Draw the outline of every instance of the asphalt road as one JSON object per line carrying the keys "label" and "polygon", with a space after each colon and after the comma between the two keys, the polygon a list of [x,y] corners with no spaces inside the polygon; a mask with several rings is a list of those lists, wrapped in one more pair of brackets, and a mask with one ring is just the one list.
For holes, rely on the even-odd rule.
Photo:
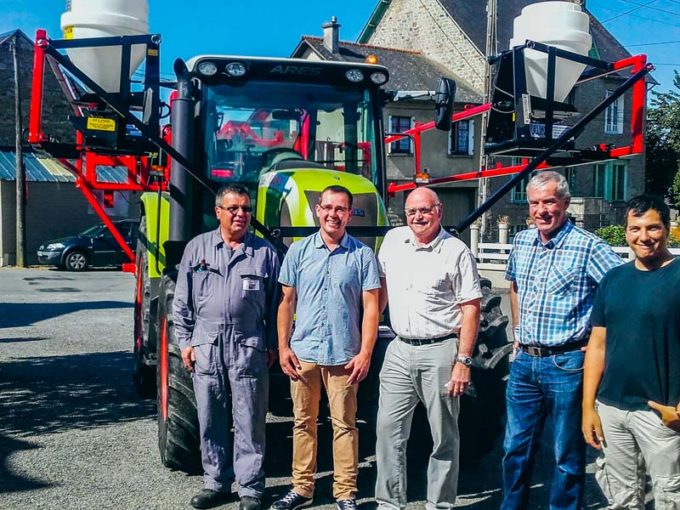
{"label": "asphalt road", "polygon": [[[156,446],[155,402],[137,397],[131,383],[132,309],[133,277],[114,271],[95,271],[77,274],[45,269],[0,269],[0,509],[186,509],[190,498],[201,486],[200,476],[171,471],[161,466]],[[501,453],[498,444],[492,453],[479,462],[461,467],[458,507],[480,510],[498,509],[501,497],[500,480]],[[289,483],[291,418],[270,418],[268,425],[268,499],[274,498],[286,491]],[[373,450],[374,433],[361,423],[359,503],[370,509],[375,476]],[[333,508],[331,485],[330,425],[325,420],[320,427],[319,477],[315,508]],[[422,443],[413,443],[409,451],[409,508],[423,508],[425,495],[426,450]],[[547,508],[548,485],[552,469],[547,443],[538,454],[530,508]],[[605,505],[589,473],[586,508],[601,508]],[[234,502],[224,508],[238,508]]]}

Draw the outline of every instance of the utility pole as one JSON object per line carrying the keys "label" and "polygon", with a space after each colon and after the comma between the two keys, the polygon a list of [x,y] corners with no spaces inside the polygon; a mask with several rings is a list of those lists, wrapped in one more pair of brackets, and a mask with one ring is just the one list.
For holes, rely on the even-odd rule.
{"label": "utility pole", "polygon": [[[487,0],[487,23],[485,53],[486,57],[497,54],[497,0]],[[480,168],[488,168],[489,157],[485,153],[484,146],[486,135],[486,129],[488,112],[485,112],[482,117],[480,149]],[[491,66],[487,58],[485,62],[484,85],[484,103],[489,103],[491,100]],[[489,185],[488,178],[481,178],[479,184],[479,204],[486,202],[489,191]],[[480,234],[483,242],[484,237],[488,230],[488,213],[483,213],[481,220]]]}
{"label": "utility pole", "polygon": [[13,55],[14,77],[15,113],[15,140],[16,164],[16,267],[26,267],[26,259],[25,261],[26,247],[25,216],[26,207],[25,184],[25,168],[23,163],[22,142],[22,134],[21,101],[19,82],[19,70],[17,49],[18,37],[15,33],[14,40],[9,44]]}

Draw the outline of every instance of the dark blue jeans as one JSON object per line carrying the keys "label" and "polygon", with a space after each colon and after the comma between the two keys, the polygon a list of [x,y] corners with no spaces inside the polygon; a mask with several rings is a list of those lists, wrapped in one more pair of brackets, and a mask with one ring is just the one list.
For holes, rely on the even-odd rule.
{"label": "dark blue jeans", "polygon": [[547,357],[533,357],[521,350],[512,365],[506,394],[507,408],[507,421],[504,444],[503,475],[504,498],[501,506],[502,510],[526,509],[534,454],[538,446],[545,419],[550,416],[553,432],[553,449],[555,464],[550,496],[550,510],[580,509],[583,492],[585,461],[585,445],[581,431],[582,376],[584,353],[578,350]]}

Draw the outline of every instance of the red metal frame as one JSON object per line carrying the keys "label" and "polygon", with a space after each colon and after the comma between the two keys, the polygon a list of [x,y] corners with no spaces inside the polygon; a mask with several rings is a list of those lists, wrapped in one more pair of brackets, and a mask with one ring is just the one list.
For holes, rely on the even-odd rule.
{"label": "red metal frame", "polygon": [[[631,144],[623,147],[611,148],[602,145],[598,147],[604,154],[603,160],[624,158],[642,154],[644,150],[644,134],[643,130],[646,95],[646,85],[643,79],[633,85],[632,94],[632,111],[630,128]],[[464,181],[515,174],[523,170],[527,164],[520,165],[506,166],[499,164],[492,168],[483,168],[478,171],[451,175],[438,178],[431,178],[425,183],[408,182],[400,184],[393,182],[388,183],[387,191],[390,196],[400,192],[409,191],[421,185],[432,185]],[[435,122],[429,122],[423,124],[419,124],[401,134],[388,136],[385,140],[386,144],[399,140],[408,136],[414,140],[414,148],[415,170],[417,176],[422,175],[420,151],[422,134],[435,128]],[[612,63],[612,73],[632,67],[630,74],[634,74],[643,69],[647,66],[647,55],[636,55]],[[462,111],[452,115],[452,123],[478,116],[490,110],[491,104],[487,103],[482,105],[472,107],[468,106]],[[541,164],[537,169],[549,169],[551,165]]]}
{"label": "red metal frame", "polygon": [[[95,195],[93,191],[103,191],[112,199],[114,191],[135,191],[139,192],[165,190],[169,181],[169,163],[162,168],[155,168],[147,155],[129,154],[104,154],[85,148],[83,142],[83,134],[76,130],[76,142],[75,149],[81,153],[75,161],[58,157],[59,162],[76,177],[76,188],[80,189],[88,202],[113,236],[130,261],[122,266],[124,271],[134,273],[135,256]],[[45,65],[47,54],[45,50],[49,43],[46,31],[41,29],[36,32],[34,54],[31,105],[29,115],[29,129],[28,140],[30,144],[40,146],[49,142],[50,138],[43,130],[42,113]],[[97,170],[102,166],[127,168],[127,181],[120,183],[98,180]],[[160,179],[151,179],[152,170],[161,170]],[[171,135],[171,129],[163,131],[163,137],[167,142]],[[66,97],[71,103],[75,102],[75,97]],[[74,111],[78,116],[81,110],[74,107]]]}

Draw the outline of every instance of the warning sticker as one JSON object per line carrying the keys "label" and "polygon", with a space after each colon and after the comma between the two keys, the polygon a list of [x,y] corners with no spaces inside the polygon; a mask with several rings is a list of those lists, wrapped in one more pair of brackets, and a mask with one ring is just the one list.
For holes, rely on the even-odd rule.
{"label": "warning sticker", "polygon": [[87,120],[86,128],[89,130],[102,131],[114,132],[116,129],[116,124],[115,120],[107,118],[89,117]]}
{"label": "warning sticker", "polygon": [[69,40],[73,39],[73,26],[66,26],[65,28],[64,26],[63,33],[64,39]]}

